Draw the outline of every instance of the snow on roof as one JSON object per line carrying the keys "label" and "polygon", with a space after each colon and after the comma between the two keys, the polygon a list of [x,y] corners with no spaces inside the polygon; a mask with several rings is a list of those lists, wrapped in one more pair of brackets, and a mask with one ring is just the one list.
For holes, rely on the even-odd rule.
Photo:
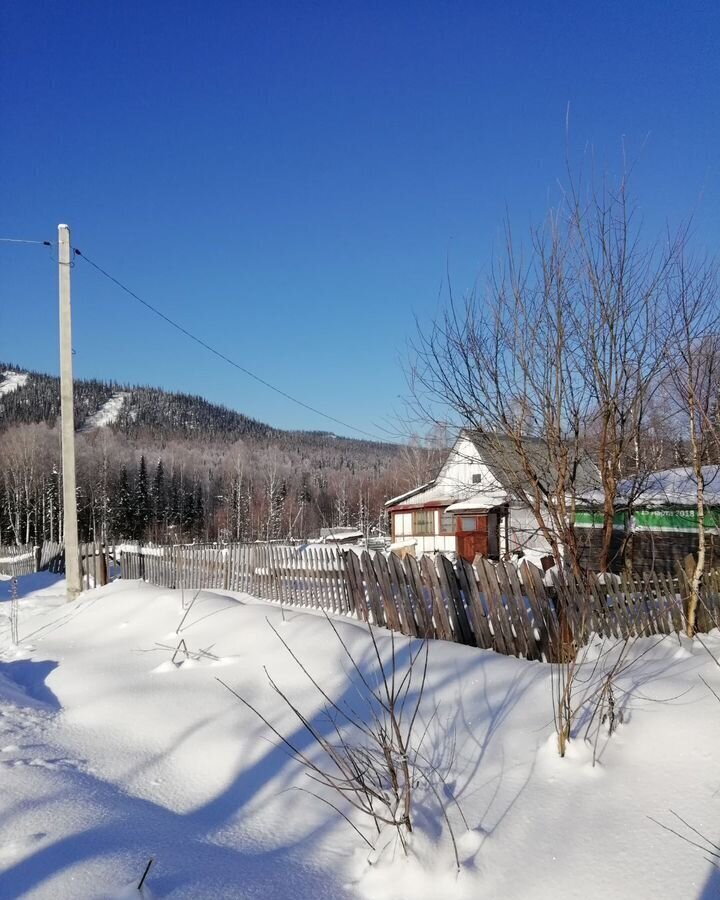
{"label": "snow on roof", "polygon": [[[654,472],[647,477],[645,485],[638,494],[636,482],[629,480],[621,482],[618,487],[618,496],[629,497],[635,492],[634,505],[649,506],[694,506],[697,502],[697,480],[693,471],[686,466]],[[705,504],[713,506],[720,506],[720,465],[702,466],[703,477],[705,485]]]}
{"label": "snow on roof", "polygon": [[432,481],[412,489],[385,502],[386,507],[392,506],[418,494],[423,491],[432,486],[436,482]]}
{"label": "snow on roof", "polygon": [[404,506],[413,507],[434,504],[440,505],[451,503],[457,497],[450,494],[450,488],[446,485],[442,484],[438,485],[433,482],[428,485],[416,489],[406,494],[389,501],[385,504],[386,507],[395,506]]}
{"label": "snow on roof", "polygon": [[349,527],[321,528],[320,537],[320,542],[329,543],[346,541],[351,540],[356,540],[365,536],[361,529]]}
{"label": "snow on roof", "polygon": [[405,538],[394,542],[390,544],[388,549],[392,552],[399,550],[418,546],[417,545],[417,539],[413,538]]}
{"label": "snow on roof", "polygon": [[465,499],[463,499],[451,504],[447,509],[448,512],[460,512],[474,510],[485,510],[500,506],[508,502],[508,494],[504,491],[498,491],[490,489],[476,493]]}

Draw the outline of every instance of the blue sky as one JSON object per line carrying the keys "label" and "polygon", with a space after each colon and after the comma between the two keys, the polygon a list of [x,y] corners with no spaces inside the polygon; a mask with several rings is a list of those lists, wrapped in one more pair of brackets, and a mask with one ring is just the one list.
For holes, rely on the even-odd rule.
{"label": "blue sky", "polygon": [[[437,309],[446,270],[457,293],[469,288],[501,242],[505,212],[519,232],[542,219],[564,169],[566,108],[570,104],[570,151],[576,160],[591,146],[599,165],[620,169],[622,140],[637,163],[635,189],[650,233],[694,211],[696,241],[715,251],[720,228],[720,5],[709,2],[439,3],[107,3],[6,0],[0,13],[0,237],[55,238],[58,221],[71,224],[74,244],[127,285],[243,365],[312,405],[372,433],[391,422],[406,388],[403,363],[416,316],[426,322]],[[73,279],[75,373],[199,393],[280,427],[342,430],[292,405],[186,341],[86,266],[76,265]],[[48,250],[0,244],[0,356],[43,371],[57,372],[57,276]]]}

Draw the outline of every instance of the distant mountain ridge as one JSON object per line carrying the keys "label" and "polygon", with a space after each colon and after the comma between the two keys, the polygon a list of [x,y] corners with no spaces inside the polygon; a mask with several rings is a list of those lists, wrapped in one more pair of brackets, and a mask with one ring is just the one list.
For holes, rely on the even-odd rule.
{"label": "distant mountain ridge", "polygon": [[[323,527],[352,527],[368,534],[386,529],[384,501],[416,483],[418,458],[401,445],[341,437],[326,431],[285,431],[198,396],[108,381],[79,379],[75,383],[76,464],[79,529],[83,540],[118,539],[169,541],[239,541],[303,539],[317,535]],[[61,528],[60,387],[59,377],[31,371],[14,363],[0,363],[0,544],[23,544],[57,539]]]}
{"label": "distant mountain ridge", "polygon": [[[329,444],[350,445],[381,449],[392,456],[397,447],[393,444],[341,437],[326,431],[291,431],[273,427],[220,404],[213,403],[198,395],[193,395],[146,386],[133,386],[109,380],[75,379],[75,426],[78,431],[90,431],[96,428],[109,427],[131,439],[143,436],[166,439],[201,438],[211,441],[231,442],[241,438],[283,444],[288,438],[299,444],[324,447]],[[0,429],[16,424],[44,422],[53,427],[60,414],[60,377],[29,370],[16,364],[0,362]]]}

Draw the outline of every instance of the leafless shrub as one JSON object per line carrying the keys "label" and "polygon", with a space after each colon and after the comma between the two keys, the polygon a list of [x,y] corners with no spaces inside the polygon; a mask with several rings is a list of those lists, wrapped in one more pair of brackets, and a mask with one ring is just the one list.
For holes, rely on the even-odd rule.
{"label": "leafless shrub", "polygon": [[182,589],[181,605],[184,613],[176,629],[176,634],[179,634],[200,593],[200,588],[195,592],[190,602],[186,608],[184,594],[184,589]]}
{"label": "leafless shrub", "polygon": [[556,655],[557,662],[550,665],[550,680],[553,705],[553,718],[557,739],[559,757],[565,757],[568,744],[572,736],[572,729],[579,709],[575,697],[575,684],[579,673],[586,660],[590,644],[585,644],[578,650],[573,651],[573,645],[564,642]]}
{"label": "leafless shrub", "polygon": [[[668,636],[663,634],[639,653],[635,652],[638,636],[629,636],[618,640],[603,638],[591,632],[581,647],[572,652],[569,645],[563,644],[564,656],[560,655],[559,662],[551,666],[551,680],[554,720],[560,757],[564,757],[570,740],[579,729],[582,734],[583,719],[587,722],[582,738],[593,746],[593,766],[597,763],[598,746],[602,730],[607,726],[607,736],[611,737],[624,719],[624,704],[630,692],[619,685],[619,681],[644,657]],[[600,646],[597,655],[591,658],[590,650],[599,640]]]}
{"label": "leafless shrub", "polygon": [[667,636],[663,635],[654,643],[638,654],[634,653],[637,637],[629,637],[611,643],[609,648],[602,647],[588,682],[588,687],[580,703],[580,707],[589,710],[589,718],[584,737],[593,746],[593,766],[597,763],[599,739],[605,725],[607,737],[612,737],[618,726],[624,722],[624,702],[629,693],[619,685],[619,678],[624,675],[644,656]]}
{"label": "leafless shrub", "polygon": [[[256,716],[303,767],[313,784],[334,793],[337,803],[311,789],[300,788],[328,805],[343,817],[370,849],[370,863],[382,852],[377,840],[386,829],[391,829],[404,853],[408,854],[409,838],[414,829],[415,793],[423,786],[430,792],[447,825],[458,870],[460,863],[455,836],[447,809],[448,800],[460,808],[440,770],[422,748],[430,723],[419,734],[420,711],[428,670],[428,642],[407,642],[408,660],[400,664],[395,634],[390,631],[390,660],[384,663],[373,627],[368,627],[376,669],[372,676],[359,665],[333,621],[326,614],[326,618],[349,663],[349,675],[359,702],[353,706],[345,700],[336,701],[321,685],[272,624],[271,628],[300,671],[322,700],[323,718],[331,726],[326,730],[300,708],[265,670],[271,688],[311,737],[319,756],[301,750],[296,742],[276,728],[266,715],[221,679],[217,679]],[[345,810],[348,806],[373,824],[375,836],[372,840],[353,821]]]}
{"label": "leafless shrub", "polygon": [[172,652],[171,663],[179,667],[183,662],[177,663],[176,660],[179,653],[184,654],[185,660],[218,662],[219,657],[208,648],[201,648],[197,650],[191,650],[187,645],[185,639],[181,639],[176,646],[158,642],[155,643],[155,648]]}
{"label": "leafless shrub", "polygon": [[705,854],[705,859],[715,867],[720,869],[720,845],[716,844],[704,835],[697,829],[684,819],[674,810],[670,810],[670,813],[695,837],[691,837],[669,826],[650,816],[647,817],[657,825],[685,842],[698,849]]}

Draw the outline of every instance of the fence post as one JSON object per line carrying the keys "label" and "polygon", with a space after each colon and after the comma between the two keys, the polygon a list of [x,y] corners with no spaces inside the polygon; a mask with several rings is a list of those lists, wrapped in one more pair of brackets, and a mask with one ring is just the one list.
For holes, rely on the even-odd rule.
{"label": "fence post", "polygon": [[227,591],[230,587],[231,562],[232,554],[232,548],[230,546],[224,548],[220,551],[223,555],[223,589]]}
{"label": "fence post", "polygon": [[34,546],[35,566],[35,572],[41,572],[42,550],[42,546]]}

